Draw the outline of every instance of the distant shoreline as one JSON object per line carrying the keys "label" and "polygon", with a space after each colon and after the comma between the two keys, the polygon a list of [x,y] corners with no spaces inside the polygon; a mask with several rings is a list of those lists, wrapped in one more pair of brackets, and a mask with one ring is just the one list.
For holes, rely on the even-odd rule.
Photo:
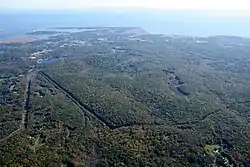
{"label": "distant shoreline", "polygon": [[37,39],[32,37],[26,36],[17,36],[15,37],[11,37],[3,39],[0,39],[0,44],[4,44],[17,43],[22,43],[33,42],[37,40]]}

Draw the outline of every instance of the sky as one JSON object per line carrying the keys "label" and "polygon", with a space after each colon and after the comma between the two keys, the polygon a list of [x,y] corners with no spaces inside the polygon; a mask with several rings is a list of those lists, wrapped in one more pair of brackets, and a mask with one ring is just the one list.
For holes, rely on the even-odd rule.
{"label": "sky", "polygon": [[212,9],[225,9],[223,10],[232,9],[239,10],[246,9],[250,9],[250,0],[0,0],[0,9],[31,9],[35,10],[38,9],[45,10],[43,9],[50,10],[66,10],[82,9],[105,8],[133,8],[154,9]]}

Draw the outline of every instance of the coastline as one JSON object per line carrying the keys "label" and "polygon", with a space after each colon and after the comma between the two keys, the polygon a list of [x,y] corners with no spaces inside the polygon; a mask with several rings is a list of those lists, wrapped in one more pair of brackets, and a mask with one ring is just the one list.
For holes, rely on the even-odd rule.
{"label": "coastline", "polygon": [[28,36],[26,36],[22,35],[24,36],[19,36],[11,37],[3,39],[0,39],[0,44],[4,44],[15,43],[22,43],[33,42],[38,39]]}

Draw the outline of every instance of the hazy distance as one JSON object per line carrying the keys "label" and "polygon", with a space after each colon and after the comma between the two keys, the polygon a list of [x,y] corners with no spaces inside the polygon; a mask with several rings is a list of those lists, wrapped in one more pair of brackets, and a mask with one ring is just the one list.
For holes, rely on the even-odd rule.
{"label": "hazy distance", "polygon": [[243,0],[234,0],[228,1],[222,0],[218,1],[214,0],[192,0],[186,1],[174,0],[176,1],[162,0],[147,1],[137,0],[134,1],[130,0],[126,1],[116,0],[95,0],[89,1],[81,0],[38,0],[34,1],[28,0],[10,0],[0,2],[0,31],[0,38],[19,35],[31,30],[53,26],[136,26],[141,27],[152,33],[161,33],[169,35],[207,36],[220,35],[225,35],[250,37],[250,11],[250,2]]}

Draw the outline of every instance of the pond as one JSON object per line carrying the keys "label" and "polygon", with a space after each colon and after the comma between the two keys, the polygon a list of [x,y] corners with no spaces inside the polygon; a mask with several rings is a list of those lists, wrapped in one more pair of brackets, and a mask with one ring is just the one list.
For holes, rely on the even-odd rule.
{"label": "pond", "polygon": [[179,87],[183,84],[179,84],[178,80],[176,79],[174,79],[174,81],[173,79],[169,85],[169,88],[176,94],[181,96],[185,96],[187,95],[183,93],[180,89]]}
{"label": "pond", "polygon": [[60,59],[63,59],[61,58],[47,58],[45,59],[39,59],[37,62],[37,64],[44,64],[53,63]]}

